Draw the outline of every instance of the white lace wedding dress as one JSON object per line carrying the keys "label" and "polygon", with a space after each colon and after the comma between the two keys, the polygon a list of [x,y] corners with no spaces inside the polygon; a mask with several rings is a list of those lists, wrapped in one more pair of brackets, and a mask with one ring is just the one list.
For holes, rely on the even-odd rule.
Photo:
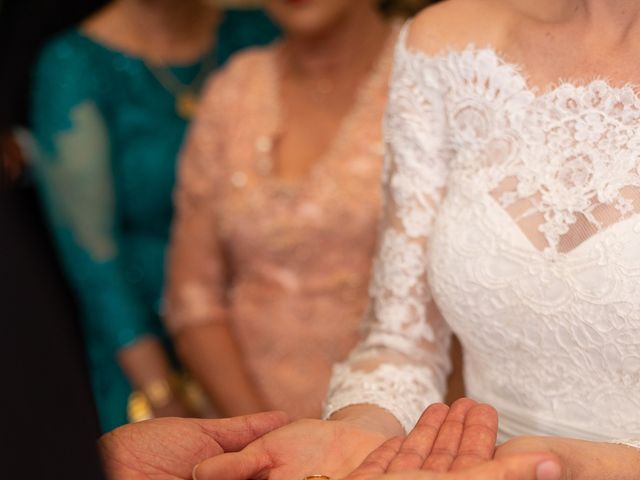
{"label": "white lace wedding dress", "polygon": [[386,202],[378,254],[371,287],[371,303],[365,338],[347,361],[335,368],[326,407],[327,414],[351,404],[370,403],[387,408],[410,430],[426,405],[442,400],[447,372],[450,329],[460,337],[464,352],[464,372],[468,396],[495,406],[500,414],[500,439],[523,434],[554,435],[640,446],[640,98],[631,87],[615,88],[600,80],[581,86],[566,83],[539,95],[528,86],[518,67],[504,62],[494,50],[469,48],[432,57],[407,49],[404,34],[399,39],[386,123],[387,156],[385,174]]}

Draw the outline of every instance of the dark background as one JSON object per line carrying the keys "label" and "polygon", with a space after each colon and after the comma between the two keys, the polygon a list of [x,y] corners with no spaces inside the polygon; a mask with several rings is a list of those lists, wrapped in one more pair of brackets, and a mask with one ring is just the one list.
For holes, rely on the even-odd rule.
{"label": "dark background", "polygon": [[[102,478],[96,447],[99,430],[82,349],[75,306],[56,259],[42,216],[35,193],[28,180],[23,176],[9,186],[0,186],[0,389],[0,474],[2,478],[91,480]],[[5,137],[13,126],[27,124],[28,100],[31,67],[43,43],[57,33],[73,25],[105,2],[96,0],[0,0],[0,134]]]}
{"label": "dark background", "polygon": [[72,26],[107,2],[103,0],[0,0],[0,130],[17,123],[23,125],[27,123],[28,97],[31,67],[39,50],[45,41],[57,33]]}

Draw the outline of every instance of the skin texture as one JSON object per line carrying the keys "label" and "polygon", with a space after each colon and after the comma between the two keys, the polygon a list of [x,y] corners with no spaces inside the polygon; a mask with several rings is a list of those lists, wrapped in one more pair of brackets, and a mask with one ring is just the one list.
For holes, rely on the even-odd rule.
{"label": "skin texture", "polygon": [[350,1],[338,0],[265,0],[265,7],[273,18],[279,24],[289,33],[307,36],[321,35],[338,23],[353,14],[354,10],[361,10],[363,5],[371,2],[367,0],[354,0]]}
{"label": "skin texture", "polygon": [[[492,407],[465,398],[457,401],[450,408],[443,404],[434,404],[427,408],[412,431],[403,439],[394,437],[369,456],[358,469],[349,476],[349,480],[366,480],[376,474],[424,470],[437,472],[458,471],[477,466],[493,458],[497,434],[498,422],[497,414]],[[389,463],[383,460],[391,457]]]}
{"label": "skin texture", "polygon": [[491,460],[494,454],[498,423],[497,413],[492,407],[476,403],[468,399],[462,399],[450,407],[440,404],[432,405],[425,411],[414,429],[404,439],[397,437],[390,439],[368,456],[358,469],[344,480],[527,480],[560,480],[562,471],[555,455],[534,453],[524,454],[505,454],[500,460]]}
{"label": "skin texture", "polygon": [[[493,460],[498,424],[497,414],[491,406],[476,403],[469,399],[461,399],[449,407],[443,404],[432,405],[425,411],[414,429],[405,437],[392,437],[372,452],[345,480],[463,480],[559,480],[561,471],[555,455],[546,453],[506,454],[498,460]],[[323,462],[321,468],[314,463],[315,459],[305,456],[299,460],[309,468],[306,474],[293,473],[291,466],[283,467],[279,465],[279,439],[297,430],[297,425],[288,432],[279,431],[267,435],[239,453],[226,455],[203,462],[194,472],[194,478],[201,480],[224,478],[229,480],[255,478],[297,478],[317,471],[338,479],[335,462]],[[313,444],[322,448],[322,438],[307,439],[320,441]],[[294,448],[294,455],[303,454]]]}
{"label": "skin texture", "polygon": [[159,419],[123,426],[103,436],[98,443],[108,478],[113,479],[142,480],[150,479],[159,480],[174,480],[191,478],[194,466],[205,459],[227,452],[238,450],[262,435],[287,423],[286,414],[279,412],[270,412],[245,417],[217,420],[185,419],[171,418]]}
{"label": "skin texture", "polygon": [[543,437],[530,436],[532,437],[517,437],[500,446],[496,452],[495,458],[499,460],[532,452],[546,452],[557,456],[562,465],[562,480],[586,479],[591,480],[615,478],[628,480],[637,479],[640,471],[640,452],[636,449],[621,445],[583,441],[569,438]]}
{"label": "skin texture", "polygon": [[151,63],[166,64],[192,63],[208,52],[214,40],[215,27],[220,17],[218,10],[199,0],[114,0],[82,24],[83,31],[93,38],[111,47],[133,56],[140,57]]}
{"label": "skin texture", "polygon": [[[198,480],[220,479],[233,480],[259,479],[280,480],[297,479],[320,472],[335,478],[343,477],[355,469],[366,455],[378,447],[385,441],[385,437],[379,433],[341,421],[330,422],[318,420],[300,420],[269,434],[254,442],[240,452],[223,455],[208,460],[199,465],[194,474]],[[307,448],[311,444],[315,448]]]}
{"label": "skin texture", "polygon": [[[478,466],[463,471],[443,473],[427,472],[405,472],[401,473],[356,477],[357,480],[485,480],[560,480],[559,468],[553,456],[542,454],[514,455],[506,459],[490,461]],[[352,480],[350,476],[348,480]]]}

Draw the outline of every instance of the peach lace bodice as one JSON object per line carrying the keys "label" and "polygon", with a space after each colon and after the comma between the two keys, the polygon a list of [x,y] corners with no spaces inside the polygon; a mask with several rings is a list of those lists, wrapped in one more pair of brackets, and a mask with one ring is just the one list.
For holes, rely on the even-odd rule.
{"label": "peach lace bodice", "polygon": [[380,200],[379,187],[382,159],[381,119],[385,108],[394,38],[390,41],[377,66],[361,87],[354,105],[344,120],[330,148],[306,178],[292,183],[270,174],[272,144],[281,124],[279,112],[279,79],[276,66],[277,46],[249,51],[238,56],[209,86],[181,159],[179,187],[176,194],[177,214],[170,256],[167,321],[172,331],[205,322],[231,322],[254,381],[273,408],[284,409],[294,417],[319,416],[333,363],[345,357],[357,340],[359,324],[367,304],[367,285],[374,248]]}

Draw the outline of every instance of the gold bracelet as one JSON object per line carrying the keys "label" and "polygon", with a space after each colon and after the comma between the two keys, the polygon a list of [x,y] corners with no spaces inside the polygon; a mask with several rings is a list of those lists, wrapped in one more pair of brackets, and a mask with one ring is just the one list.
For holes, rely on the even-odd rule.
{"label": "gold bracelet", "polygon": [[139,391],[133,391],[128,398],[127,411],[127,418],[129,423],[136,423],[154,418],[151,406],[146,396]]}
{"label": "gold bracelet", "polygon": [[142,389],[143,394],[146,396],[152,408],[163,408],[170,404],[174,398],[173,390],[168,379],[161,379],[152,381],[144,385]]}
{"label": "gold bracelet", "polygon": [[152,381],[143,385],[139,390],[134,390],[129,397],[127,408],[127,414],[129,422],[133,423],[154,418],[154,410],[165,407],[177,398],[188,403],[192,400],[188,397],[190,392],[185,383],[185,379],[174,372],[172,372],[162,379]]}
{"label": "gold bracelet", "polygon": [[178,392],[180,392],[180,379],[175,373],[171,373],[165,378],[149,382],[143,385],[141,389],[133,391],[129,397],[127,408],[127,415],[129,422],[133,423],[154,418],[154,409],[163,408],[170,404],[176,397]]}

